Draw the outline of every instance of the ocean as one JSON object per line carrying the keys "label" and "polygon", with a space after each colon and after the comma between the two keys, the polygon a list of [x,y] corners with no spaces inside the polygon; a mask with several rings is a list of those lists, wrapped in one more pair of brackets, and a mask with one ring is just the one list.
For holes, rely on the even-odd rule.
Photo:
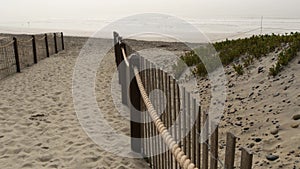
{"label": "ocean", "polygon": [[124,18],[117,20],[85,19],[57,19],[37,20],[24,22],[22,21],[0,22],[0,32],[5,33],[38,33],[62,31],[67,35],[74,36],[95,36],[103,38],[112,38],[112,31],[119,31],[123,36],[137,39],[148,40],[176,41],[201,42],[212,42],[225,40],[226,38],[231,39],[247,37],[254,35],[275,33],[276,34],[283,34],[293,32],[300,31],[300,18],[272,18],[268,17],[260,18],[230,18],[196,19],[185,19],[167,16],[168,15],[161,15],[145,14],[147,15],[136,16]]}

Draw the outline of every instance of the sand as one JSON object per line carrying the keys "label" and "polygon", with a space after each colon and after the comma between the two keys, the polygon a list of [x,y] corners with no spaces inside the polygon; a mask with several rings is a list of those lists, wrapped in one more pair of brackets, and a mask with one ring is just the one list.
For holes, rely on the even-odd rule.
{"label": "sand", "polygon": [[[72,79],[75,62],[82,46],[85,42],[86,38],[66,38],[66,48],[67,50],[44,60],[33,66],[23,70],[22,73],[15,74],[7,78],[0,81],[0,93],[1,97],[0,104],[0,168],[6,169],[25,168],[67,168],[71,169],[106,168],[148,168],[146,163],[142,160],[119,157],[102,149],[90,139],[81,127],[76,115],[73,104],[72,93]],[[111,100],[108,99],[107,104],[99,101],[99,105],[104,105],[111,114],[107,114],[106,118],[110,119],[115,128],[119,128],[128,133],[130,127],[129,123],[125,123],[121,126],[119,126],[121,119],[117,119],[111,115],[115,110]],[[105,99],[104,93],[111,89],[106,84],[97,89],[97,96],[100,101]],[[114,69],[114,60],[109,60],[106,68],[107,72],[102,75],[109,76],[110,71]],[[99,83],[107,78],[99,78]],[[111,41],[105,40],[105,43],[111,43]]]}
{"label": "sand", "polygon": [[[227,132],[231,132],[237,137],[236,160],[235,166],[239,168],[240,164],[240,148],[244,147],[254,154],[253,164],[253,168],[277,168],[285,168],[300,169],[300,120],[294,120],[293,117],[300,114],[300,54],[275,78],[268,76],[269,68],[276,63],[276,58],[280,52],[274,52],[259,60],[255,60],[254,64],[248,68],[243,76],[238,76],[231,66],[225,67],[226,78],[228,82],[227,87],[227,96],[224,113],[219,125],[219,133],[220,161],[219,166],[221,169],[224,163],[225,139]],[[188,49],[182,44],[171,43],[165,44],[141,41],[140,43],[133,44],[135,50],[142,50],[143,56],[156,63],[165,70],[172,72],[171,68],[176,56],[180,56]],[[186,87],[190,91],[192,95],[200,95],[200,101],[202,108],[202,113],[208,112],[211,98],[211,86],[210,81],[206,78],[197,78],[197,83],[199,88],[195,87],[195,81],[187,78],[180,84]],[[278,159],[271,161],[266,158],[271,155],[278,156]],[[149,43],[151,48],[156,48],[160,53],[153,50],[143,50],[149,48]],[[166,50],[171,50],[171,53],[160,54]],[[129,40],[129,44],[134,43]],[[262,72],[258,72],[259,68]]]}
{"label": "sand", "polygon": [[[269,69],[276,61],[277,53],[272,53],[260,60],[256,60],[254,64],[247,69],[245,75],[238,76],[231,66],[226,67],[225,70],[228,79],[226,108],[219,126],[221,142],[220,145],[222,154],[224,153],[224,149],[225,133],[229,131],[236,135],[238,138],[237,144],[238,148],[245,147],[254,153],[253,168],[287,168],[300,169],[300,135],[299,120],[294,120],[293,116],[300,114],[300,78],[299,73],[300,71],[299,56],[292,61],[279,76],[274,78],[268,76]],[[209,106],[210,98],[210,82],[206,79],[200,79],[199,81],[201,100],[203,107],[203,111],[207,111]],[[266,156],[271,154],[280,157],[274,161],[267,160]],[[236,157],[239,161],[240,157],[240,153]],[[259,68],[263,70],[261,73],[258,73]],[[237,161],[236,166],[241,165]]]}
{"label": "sand", "polygon": [[[35,65],[0,81],[0,94],[2,98],[0,102],[0,168],[68,168],[72,169],[101,168],[149,168],[147,163],[143,160],[122,157],[106,151],[91,140],[81,127],[74,109],[72,94],[72,80],[75,63],[81,49],[87,39],[85,38],[66,37],[66,50],[42,61]],[[225,133],[231,131],[239,138],[237,145],[241,147],[248,147],[254,154],[254,168],[300,168],[300,138],[299,131],[300,127],[296,127],[300,121],[291,119],[295,115],[300,114],[299,92],[300,88],[300,70],[299,57],[295,58],[287,68],[276,78],[267,77],[269,67],[275,62],[274,58],[278,54],[274,53],[253,64],[244,76],[237,76],[230,66],[225,69],[228,82],[227,89],[228,93],[225,112],[220,124],[220,158],[223,162]],[[110,84],[113,74],[116,70],[113,53],[109,53],[104,62],[104,66],[100,67],[97,74],[96,87],[96,95],[99,107],[106,113],[105,118],[113,128],[125,135],[129,135],[130,124],[124,117],[120,116],[114,105],[110,92]],[[168,70],[173,63],[169,61],[180,55],[189,49],[184,45],[176,43],[150,42],[132,40],[127,42],[136,50],[156,48],[174,53],[163,57],[154,52],[148,58],[161,63]],[[208,79],[197,79],[200,89],[191,88],[193,93],[200,95],[202,110],[207,112],[210,95],[210,85]],[[271,154],[280,156],[278,160],[272,161],[267,160],[266,155]],[[237,159],[236,166],[239,166],[240,155],[237,148]],[[102,39],[103,43],[112,43],[111,40]],[[258,67],[263,67],[264,72],[258,73]],[[186,84],[191,83],[187,79]],[[111,145],[116,145],[113,141]]]}

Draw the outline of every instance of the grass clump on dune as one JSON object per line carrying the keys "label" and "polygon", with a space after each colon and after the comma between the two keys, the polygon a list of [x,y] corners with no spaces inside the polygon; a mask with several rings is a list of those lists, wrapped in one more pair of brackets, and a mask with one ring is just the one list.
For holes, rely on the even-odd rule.
{"label": "grass clump on dune", "polygon": [[[279,55],[277,63],[270,68],[270,75],[275,76],[282,70],[284,66],[296,56],[298,51],[300,51],[300,33],[289,33],[291,34],[279,35],[274,34],[270,35],[259,35],[248,38],[232,40],[227,39],[221,42],[217,42],[212,44],[219,56],[224,67],[243,57],[242,62],[244,64],[235,65],[233,67],[238,74],[244,74],[243,68],[246,68],[253,64],[254,59],[258,59],[267,55],[268,54],[277,50],[283,50]],[[200,48],[200,52],[190,51],[180,58],[189,66],[196,66],[193,71],[196,75],[203,76],[207,75],[207,72],[205,66],[199,58],[196,53],[202,55]],[[284,46],[290,46],[284,50]],[[199,56],[202,58],[204,56]]]}

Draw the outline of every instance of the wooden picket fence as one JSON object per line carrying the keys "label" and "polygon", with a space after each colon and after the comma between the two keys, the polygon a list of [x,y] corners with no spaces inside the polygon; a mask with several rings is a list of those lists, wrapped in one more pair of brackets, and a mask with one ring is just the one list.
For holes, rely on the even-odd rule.
{"label": "wooden picket fence", "polygon": [[21,35],[13,37],[12,39],[8,38],[1,39],[0,44],[0,80],[8,76],[17,72],[19,73],[23,69],[37,63],[41,60],[59,52],[60,51],[64,50],[64,36],[62,32],[60,33],[52,33],[37,35]]}
{"label": "wooden picket fence", "polygon": [[[119,82],[121,86],[122,96],[122,103],[130,108],[131,128],[131,147],[133,151],[142,155],[152,168],[159,169],[176,169],[181,168],[188,169],[192,168],[211,169],[223,168],[230,169],[236,168],[235,164],[236,146],[236,137],[231,133],[227,133],[224,163],[219,158],[218,151],[219,137],[218,126],[209,137],[207,130],[200,131],[212,125],[208,114],[201,112],[201,107],[196,99],[184,88],[179,86],[175,78],[162,70],[158,69],[155,64],[135,53],[122,39],[118,33],[114,32],[114,46],[116,63],[119,74]],[[243,148],[241,150],[240,169],[251,169],[253,156],[247,149]],[[166,100],[160,95],[154,95],[150,104],[149,99],[149,94],[156,89],[161,90],[165,94]],[[209,138],[203,141],[201,139],[200,135]],[[155,110],[152,109],[153,105],[159,105],[154,107]],[[159,118],[156,118],[155,112]]]}

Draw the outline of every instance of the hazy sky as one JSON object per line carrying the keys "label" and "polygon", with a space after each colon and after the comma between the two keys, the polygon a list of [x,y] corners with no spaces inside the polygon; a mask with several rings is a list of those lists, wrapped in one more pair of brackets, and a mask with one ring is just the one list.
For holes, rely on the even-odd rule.
{"label": "hazy sky", "polygon": [[183,18],[197,19],[200,18],[211,18],[234,17],[258,17],[262,16],[269,17],[300,18],[300,0],[217,0],[151,0],[147,1],[143,0],[47,0],[1,0],[2,2],[0,8],[0,22],[15,21],[29,21],[53,19],[108,19],[110,20],[139,13],[148,12],[155,12],[168,14]]}

